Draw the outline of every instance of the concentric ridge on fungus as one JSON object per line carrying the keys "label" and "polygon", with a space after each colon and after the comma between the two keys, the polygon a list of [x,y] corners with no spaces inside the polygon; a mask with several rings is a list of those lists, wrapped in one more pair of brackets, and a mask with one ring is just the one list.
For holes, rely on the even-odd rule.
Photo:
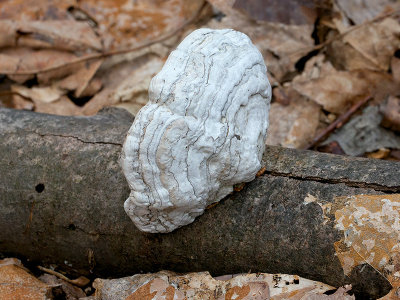
{"label": "concentric ridge on fungus", "polygon": [[124,206],[126,212],[140,230],[148,232],[168,232],[194,221],[209,204],[219,201],[231,192],[234,184],[253,180],[260,167],[266,136],[271,90],[262,56],[245,34],[229,29],[222,30],[200,29],[190,34],[170,55],[161,71],[152,79],[149,90],[149,103],[141,109],[128,133],[123,149],[121,160],[124,173],[131,189],[131,193]]}

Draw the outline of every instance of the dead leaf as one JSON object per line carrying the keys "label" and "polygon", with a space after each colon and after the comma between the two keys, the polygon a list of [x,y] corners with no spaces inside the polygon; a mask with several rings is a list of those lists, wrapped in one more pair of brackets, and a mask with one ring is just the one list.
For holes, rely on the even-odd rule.
{"label": "dead leaf", "polygon": [[356,24],[360,24],[365,22],[371,20],[381,14],[388,11],[394,11],[400,8],[400,4],[398,1],[386,0],[378,0],[380,1],[372,0],[351,0],[353,1],[345,0],[336,0],[336,4],[346,17]]}
{"label": "dead leaf", "polygon": [[346,285],[345,287],[341,287],[336,290],[336,292],[330,295],[311,295],[306,299],[309,300],[347,300],[356,299],[354,295],[350,295],[346,292],[348,292],[352,289],[351,285]]}
{"label": "dead leaf", "polygon": [[344,155],[345,153],[338,143],[335,141],[334,141],[322,146],[318,146],[317,149],[319,152],[330,153],[340,155]]}
{"label": "dead leaf", "polygon": [[345,274],[348,275],[355,266],[367,263],[380,273],[392,284],[393,288],[390,296],[383,297],[382,299],[396,299],[389,297],[394,296],[400,286],[400,226],[399,222],[400,218],[400,195],[396,194],[389,195],[359,195],[348,197],[336,198],[337,201],[347,201],[342,209],[335,211],[335,227],[339,230],[343,232],[343,238],[334,245],[338,258],[342,265]]}
{"label": "dead leaf", "polygon": [[311,36],[313,27],[309,25],[288,25],[276,23],[255,24],[250,20],[244,17],[234,15],[234,16],[228,15],[219,22],[214,19],[207,24],[207,27],[215,29],[230,28],[240,31],[248,35],[262,54],[266,63],[269,72],[280,82],[290,80],[297,71],[295,67],[296,62],[302,57],[308,53],[309,48],[313,46],[314,42]]}
{"label": "dead leaf", "polygon": [[[48,49],[39,50],[35,50],[28,48],[23,48],[19,47],[17,48],[6,48],[1,50],[0,55],[0,74],[5,74],[14,76],[17,74],[24,76],[28,75],[28,78],[35,74],[40,72],[45,69],[54,68],[68,64],[75,60],[77,58],[73,53]],[[72,65],[68,68],[64,68],[52,72],[51,77],[47,74],[42,74],[38,79],[40,83],[46,83],[55,78],[61,78],[75,71],[79,68],[79,65]],[[46,75],[47,75],[46,81],[42,79]]]}
{"label": "dead leaf", "polygon": [[89,61],[84,64],[81,69],[70,75],[62,80],[56,84],[59,88],[71,91],[75,91],[74,96],[78,98],[82,96],[83,92],[88,87],[89,83],[99,68],[103,61],[103,59],[97,59],[95,60]]}
{"label": "dead leaf", "polygon": [[90,80],[88,84],[82,92],[81,91],[80,97],[91,97],[101,90],[101,89],[103,85],[102,80],[99,78],[92,78],[94,79]]}
{"label": "dead leaf", "polygon": [[112,93],[111,97],[113,98],[111,103],[118,103],[114,106],[124,107],[134,115],[136,115],[140,108],[144,106],[148,101],[148,90],[150,83],[151,79],[160,71],[164,63],[164,60],[157,58],[153,58],[133,70],[131,74],[128,76],[122,82]]}
{"label": "dead leaf", "polygon": [[385,127],[400,132],[400,99],[399,97],[389,96],[386,102],[385,102],[381,108],[381,111],[383,115],[382,124]]}
{"label": "dead leaf", "polygon": [[87,1],[79,2],[74,6],[85,12],[96,20],[98,34],[102,37],[104,46],[108,50],[132,48],[140,42],[151,40],[177,29],[188,20],[198,13],[204,4],[204,0],[197,0],[187,1],[183,0],[157,1],[150,1],[140,0],[132,2],[121,3],[117,1],[100,0],[89,0]]}
{"label": "dead leaf", "polygon": [[255,274],[238,274],[227,280],[217,280],[211,277],[208,272],[192,273],[181,275],[166,271],[162,271],[154,274],[140,274],[129,277],[108,280],[106,279],[96,279],[94,283],[97,299],[103,299],[111,296],[117,299],[161,299],[161,297],[171,297],[165,299],[208,299],[213,300],[232,299],[258,299],[262,300],[269,299],[305,299],[312,295],[322,295],[325,291],[333,289],[333,287],[317,282],[305,279],[295,275],[275,274],[267,274],[263,273]]}
{"label": "dead leaf", "polygon": [[59,100],[49,103],[44,103],[40,101],[34,102],[34,109],[36,112],[52,114],[61,115],[82,115],[82,107],[80,107],[76,105],[66,96],[62,96]]}
{"label": "dead leaf", "polygon": [[[390,18],[386,18],[378,22],[369,23],[359,27],[343,36],[343,41],[352,46],[366,60],[369,65],[369,69],[388,71],[391,58],[396,50],[400,48],[400,24],[394,19]],[[333,21],[341,35],[350,29],[339,19],[334,19]]]}
{"label": "dead leaf", "polygon": [[12,103],[12,108],[17,109],[30,110],[30,111],[34,109],[34,105],[32,101],[27,100],[24,98],[18,95],[13,95],[11,103]]}
{"label": "dead leaf", "polygon": [[391,70],[393,77],[394,81],[398,83],[400,83],[400,58],[393,56],[391,60]]}
{"label": "dead leaf", "polygon": [[50,103],[56,101],[61,98],[61,96],[65,94],[65,92],[60,89],[56,87],[51,86],[45,87],[36,87],[28,88],[24,86],[18,85],[12,85],[11,87],[11,91],[25,98],[30,99],[34,102],[36,103],[41,102],[46,103]]}
{"label": "dead leaf", "polygon": [[374,152],[368,153],[366,155],[368,158],[381,159],[387,158],[390,154],[391,150],[386,148],[382,148]]}
{"label": "dead leaf", "polygon": [[68,8],[76,3],[76,0],[60,0],[56,1],[52,0],[4,0],[0,2],[0,19],[3,20],[7,19],[16,20],[24,20],[28,21],[39,20],[64,20],[69,19]]}
{"label": "dead leaf", "polygon": [[297,25],[306,24],[313,25],[317,17],[316,5],[316,1],[308,0],[300,0],[296,1],[286,0],[235,0],[233,6],[233,8],[243,11],[250,17],[255,20],[260,21],[276,22],[286,24]]}
{"label": "dead leaf", "polygon": [[57,287],[59,288],[53,288],[53,295],[56,294],[56,290],[60,288],[59,294],[64,294],[65,299],[69,300],[76,299],[80,299],[87,296],[86,295],[80,288],[71,284],[64,280],[60,279],[53,275],[47,274],[42,274],[38,279],[47,284],[51,286]]}
{"label": "dead leaf", "polygon": [[[91,115],[95,114],[104,107],[110,106],[127,107],[130,112],[137,112],[148,100],[148,94],[147,89],[152,75],[159,68],[161,68],[161,61],[159,58],[151,56],[144,56],[133,60],[121,63],[112,67],[112,68],[103,70],[99,75],[104,83],[103,89],[92,98],[89,102],[84,105],[83,109],[84,115]],[[137,71],[139,68],[141,72],[146,71],[148,73],[142,78],[143,75]],[[137,86],[135,82],[136,80],[142,83]],[[150,69],[143,68],[141,67],[146,66]]]}
{"label": "dead leaf", "polygon": [[[334,68],[330,62],[325,60],[325,56],[319,55],[312,58],[307,62],[303,73],[293,79],[291,85],[297,92],[306,97],[323,106],[324,110],[334,113],[342,113],[361,98],[368,94],[373,95],[378,99],[384,96],[378,92],[389,93],[391,84],[388,74],[366,70],[344,71],[339,71]],[[388,86],[383,89],[384,84]]]}
{"label": "dead leaf", "polygon": [[370,63],[362,54],[347,43],[340,39],[331,42],[327,47],[327,56],[329,60],[337,70],[351,71],[355,70],[364,69],[368,69],[377,70],[376,66]]}
{"label": "dead leaf", "polygon": [[3,35],[0,41],[0,47],[19,47],[42,48],[49,48],[67,51],[76,51],[92,49],[101,51],[102,46],[99,38],[88,24],[84,22],[78,22],[74,20],[50,20],[42,21],[8,20],[0,20],[0,34]]}
{"label": "dead leaf", "polygon": [[39,299],[48,299],[51,293],[51,288],[46,284],[42,282],[26,271],[26,270],[18,260],[11,261],[10,259],[0,260],[0,299],[16,299],[14,300],[23,299],[30,299],[34,300]]}
{"label": "dead leaf", "polygon": [[297,100],[293,100],[287,105],[283,105],[277,102],[272,103],[269,116],[270,120],[270,124],[268,130],[267,139],[266,143],[269,145],[278,145],[291,148],[302,148],[312,140],[316,133],[317,128],[319,124],[319,118],[321,110],[320,106],[310,101],[305,100],[297,96]]}

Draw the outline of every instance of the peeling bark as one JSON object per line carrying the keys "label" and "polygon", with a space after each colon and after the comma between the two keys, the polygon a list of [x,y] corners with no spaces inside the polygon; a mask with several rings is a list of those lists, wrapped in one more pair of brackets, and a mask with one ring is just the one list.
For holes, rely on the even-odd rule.
{"label": "peeling bark", "polygon": [[25,258],[35,262],[55,263],[64,269],[72,268],[84,274],[92,273],[96,276],[121,276],[164,269],[180,272],[209,270],[212,275],[231,274],[252,271],[295,274],[337,286],[350,282],[358,293],[375,298],[389,292],[390,286],[386,279],[367,264],[357,266],[346,276],[333,245],[342,239],[343,233],[335,228],[335,212],[343,208],[345,204],[343,195],[400,193],[400,169],[398,163],[370,159],[347,157],[268,146],[263,159],[267,171],[240,191],[232,194],[215,206],[209,209],[193,223],[168,234],[149,234],[138,231],[124,211],[123,204],[130,192],[119,165],[119,158],[124,138],[132,122],[130,115],[123,110],[113,109],[92,117],[64,117],[5,109],[0,110],[0,252]]}

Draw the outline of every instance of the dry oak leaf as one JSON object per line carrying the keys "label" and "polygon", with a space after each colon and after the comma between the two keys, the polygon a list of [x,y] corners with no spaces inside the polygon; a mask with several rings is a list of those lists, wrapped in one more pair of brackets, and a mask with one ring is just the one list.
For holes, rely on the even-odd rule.
{"label": "dry oak leaf", "polygon": [[[386,71],[389,69],[391,58],[394,54],[396,50],[400,48],[400,25],[398,21],[392,18],[386,18],[378,22],[364,24],[344,35],[343,40],[361,54],[361,55],[370,65],[370,69]],[[346,26],[340,19],[334,19],[333,21],[340,34],[347,32],[350,28]]]}
{"label": "dry oak leaf", "polygon": [[389,295],[381,299],[396,299],[395,294],[400,287],[400,194],[392,194],[390,195],[358,195],[347,197],[342,197],[336,198],[336,201],[345,202],[344,208],[335,211],[335,227],[339,230],[343,232],[343,238],[334,244],[337,255],[343,269],[345,275],[349,274],[355,266],[367,263],[384,276],[391,284],[393,288]]}
{"label": "dry oak leaf", "polygon": [[18,260],[7,258],[0,261],[0,300],[6,300],[10,299],[17,300],[33,300],[48,299],[51,294],[51,287],[37,279],[32,275],[28,273]]}
{"label": "dry oak leaf", "polygon": [[244,12],[253,19],[259,21],[277,22],[280,23],[296,25],[306,24],[313,25],[317,17],[317,6],[321,5],[323,1],[303,0],[291,1],[293,0],[234,0],[233,8],[240,10]]}
{"label": "dry oak leaf", "polygon": [[313,26],[307,25],[289,25],[277,23],[268,23],[256,24],[244,16],[238,15],[228,15],[220,21],[213,19],[204,26],[215,29],[230,28],[240,31],[248,35],[254,44],[259,50],[263,56],[269,72],[280,82],[290,77],[296,72],[295,63],[302,57],[308,53],[308,49],[314,45],[311,35],[313,30]]}
{"label": "dry oak leaf", "polygon": [[[73,61],[78,57],[70,52],[50,49],[35,50],[30,48],[16,47],[18,48],[5,48],[0,51],[0,74],[5,74],[14,79],[17,75],[22,78],[16,82],[22,83],[36,74],[38,74],[38,79],[39,83],[47,83],[53,79],[62,78],[76,71],[82,67],[82,63],[69,65]],[[62,68],[57,69],[45,72],[42,71],[60,67]],[[68,67],[63,67],[67,64],[68,64]]]}
{"label": "dry oak leaf", "polygon": [[20,47],[43,48],[49,48],[70,51],[89,50],[87,49],[98,50],[102,50],[101,40],[95,33],[88,23],[84,22],[80,22],[73,20],[58,20],[32,21],[0,20],[0,47]]}
{"label": "dry oak leaf", "polygon": [[193,299],[208,299],[212,300],[235,299],[251,300],[258,299],[262,300],[269,299],[305,299],[313,295],[320,296],[326,291],[334,288],[319,282],[305,279],[295,275],[275,274],[237,274],[231,277],[227,280],[217,280],[211,277],[208,272],[190,273],[182,275],[178,275],[172,272],[164,271],[152,274],[140,274],[129,277],[109,280],[103,279],[96,279],[94,283],[96,290],[95,299],[125,299],[129,300],[138,299],[185,299],[189,300]]}
{"label": "dry oak leaf", "polygon": [[60,99],[61,96],[65,94],[66,93],[62,90],[56,87],[49,86],[45,87],[35,87],[29,88],[25,86],[17,85],[12,85],[11,87],[11,91],[23,97],[31,100],[36,103],[38,102],[49,103],[56,101],[56,100]]}
{"label": "dry oak leaf", "polygon": [[319,122],[321,110],[320,106],[314,102],[305,100],[300,97],[296,97],[287,105],[283,105],[279,103],[275,102],[271,104],[270,113],[270,122],[266,144],[273,145],[278,145],[290,148],[301,148],[308,144],[312,140],[316,133]]}
{"label": "dry oak leaf", "polygon": [[336,3],[340,11],[355,24],[361,24],[365,22],[373,19],[382,13],[388,11],[394,11],[400,9],[400,2],[391,0],[350,0],[335,0]]}
{"label": "dry oak leaf", "polygon": [[339,71],[335,69],[329,61],[327,61],[324,55],[320,54],[312,58],[307,62],[303,73],[294,78],[291,85],[297,92],[319,104],[326,110],[332,113],[342,113],[354,103],[367,94],[373,94],[381,87],[383,83],[387,84],[390,78],[386,74],[367,70]]}
{"label": "dry oak leaf", "polygon": [[389,96],[387,100],[383,106],[381,107],[381,111],[383,115],[382,126],[393,130],[396,131],[400,132],[400,99],[399,97]]}
{"label": "dry oak leaf", "polygon": [[142,106],[143,107],[148,101],[148,91],[151,79],[160,71],[164,63],[164,60],[156,57],[147,61],[143,64],[134,69],[131,74],[124,79],[111,95],[113,103],[118,103],[114,106],[121,107],[126,109],[134,115],[136,115]]}
{"label": "dry oak leaf", "polygon": [[157,1],[150,1],[144,0],[130,1],[88,0],[87,1],[77,2],[76,8],[78,8],[85,12],[96,21],[98,33],[102,38],[106,50],[127,49],[133,47],[140,42],[152,40],[165,34],[173,31],[182,26],[187,21],[193,18],[200,11],[204,4],[204,0],[193,0],[189,1],[183,0]]}

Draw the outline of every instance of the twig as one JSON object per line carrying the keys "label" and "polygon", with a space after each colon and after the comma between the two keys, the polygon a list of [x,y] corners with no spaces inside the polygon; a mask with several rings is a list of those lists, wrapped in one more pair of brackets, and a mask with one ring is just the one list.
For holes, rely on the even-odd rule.
{"label": "twig", "polygon": [[72,280],[68,278],[62,274],[58,272],[51,269],[46,268],[41,266],[38,266],[38,270],[39,269],[42,271],[55,276],[61,279],[77,286],[82,287],[86,286],[90,281],[89,279],[83,276],[81,276],[76,279]]}
{"label": "twig", "polygon": [[334,121],[327,127],[323,130],[313,139],[311,143],[307,145],[304,149],[310,149],[317,145],[320,141],[324,140],[328,135],[336,129],[337,129],[343,126],[358,109],[372,98],[369,94],[368,96],[362,99],[351,106],[346,112],[342,114]]}
{"label": "twig", "polygon": [[133,52],[163,41],[168,39],[176,34],[199,17],[204,8],[207,4],[206,1],[203,5],[192,17],[170,32],[163,35],[153,40],[143,42],[139,44],[132,48],[127,49],[115,50],[107,52],[90,54],[76,59],[72,61],[63,64],[42,69],[41,70],[27,71],[12,72],[2,71],[2,74],[9,75],[29,75],[42,73],[56,70],[64,67],[69,66],[91,60],[93,59],[104,58],[111,56]]}

